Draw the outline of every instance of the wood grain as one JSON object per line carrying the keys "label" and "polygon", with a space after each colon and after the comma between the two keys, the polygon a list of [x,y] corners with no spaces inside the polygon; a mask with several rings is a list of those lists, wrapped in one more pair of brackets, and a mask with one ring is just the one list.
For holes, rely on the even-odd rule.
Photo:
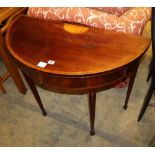
{"label": "wood grain", "polygon": [[[140,59],[150,44],[150,39],[126,34],[102,30],[94,28],[83,27],[86,31],[82,31],[82,33],[70,33],[74,31],[78,24],[74,24],[68,27],[73,30],[68,32],[64,28],[65,22],[51,21],[51,22],[30,17],[24,16],[20,16],[11,26],[8,31],[6,41],[7,41],[7,45],[12,56],[23,73],[33,93],[43,114],[46,115],[46,111],[45,111],[35,85],[36,84],[45,89],[56,92],[71,94],[76,93],[74,94],[89,93],[90,126],[90,134],[93,135],[95,134],[94,128],[95,118],[96,92],[105,89],[110,88],[122,81],[125,77],[130,77],[131,80],[129,84],[128,90],[124,107],[126,110],[133,85],[140,60]],[[50,60],[56,61],[54,64],[48,64],[44,67],[38,67],[37,64],[42,61],[46,63]]]}
{"label": "wood grain", "polygon": [[[84,33],[78,34],[73,34],[66,32],[63,28],[64,23],[55,21],[49,22],[42,20],[24,16],[21,16],[15,21],[9,30],[7,34],[7,39],[8,47],[12,55],[18,60],[28,66],[41,71],[57,74],[68,75],[80,75],[100,73],[112,70],[125,65],[131,62],[142,55],[144,53],[150,42],[150,39],[126,34],[102,30],[94,28],[89,28],[89,30]],[[52,65],[47,65],[44,69],[37,67],[37,64],[41,61],[46,62],[49,60],[54,60],[56,64]]]}

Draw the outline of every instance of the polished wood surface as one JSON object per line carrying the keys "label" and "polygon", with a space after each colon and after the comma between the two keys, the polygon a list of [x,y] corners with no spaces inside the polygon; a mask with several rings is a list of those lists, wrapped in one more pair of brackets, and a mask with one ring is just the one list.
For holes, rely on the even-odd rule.
{"label": "polished wood surface", "polygon": [[[3,34],[7,31],[8,27],[12,22],[18,15],[25,14],[27,10],[27,8],[23,7],[18,8],[14,7],[10,8],[7,9],[10,10],[4,13],[7,15],[5,16],[1,16],[1,18],[0,18],[2,22],[1,23],[1,33]],[[11,13],[9,12],[10,11],[11,11]],[[8,12],[9,14],[7,14]]]}
{"label": "polished wood surface", "polygon": [[[3,75],[1,79],[6,79],[4,80],[0,80],[0,88],[4,94],[6,91],[3,85],[2,85],[4,81],[8,78],[9,74],[11,76],[14,82],[21,93],[25,94],[26,92],[26,88],[19,73],[17,66],[15,65],[10,56],[8,53],[8,50],[6,46],[5,39],[5,33],[8,28],[9,25],[11,24],[15,17],[16,17],[20,14],[23,14],[25,12],[26,8],[12,7],[1,7],[0,10],[0,43],[0,56],[1,56],[6,67],[7,68],[8,72],[5,74]],[[7,74],[8,76],[4,76]]]}
{"label": "polished wood surface", "polygon": [[[83,33],[79,34],[73,34],[68,32],[64,30],[64,23],[60,22],[45,22],[44,20],[40,20],[24,16],[18,18],[9,31],[7,38],[8,46],[10,51],[13,56],[21,62],[30,67],[46,72],[58,74],[69,75],[78,75],[100,73],[112,70],[127,64],[142,55],[148,46],[150,39],[146,38],[129,35],[122,33],[113,32],[109,31],[105,31],[93,28],[89,28],[89,30]],[[44,68],[37,67],[37,64],[41,61],[46,62],[49,60],[54,60],[56,64],[52,65],[48,65]]]}
{"label": "polished wood surface", "polygon": [[[112,32],[84,26],[78,33],[74,33],[74,27],[81,27],[81,25],[75,24],[70,24],[66,29],[66,23],[54,21],[50,22],[25,16],[19,16],[12,24],[7,33],[7,46],[12,56],[23,73],[27,82],[29,85],[42,111],[43,115],[47,115],[45,111],[37,91],[35,84],[45,89],[56,92],[71,94],[73,93],[78,94],[85,93],[89,94],[90,127],[90,134],[94,136],[95,132],[94,128],[95,118],[96,92],[113,87],[127,77],[130,77],[130,82],[128,88],[124,109],[127,109],[128,102],[134,82],[140,59],[150,44],[150,39],[142,37],[139,37],[122,33]],[[44,67],[38,67],[37,64],[41,61],[47,63],[50,59],[56,62],[53,64],[48,64]]]}
{"label": "polished wood surface", "polygon": [[0,23],[1,23],[5,20],[7,19],[14,13],[21,9],[20,7],[0,7]]}

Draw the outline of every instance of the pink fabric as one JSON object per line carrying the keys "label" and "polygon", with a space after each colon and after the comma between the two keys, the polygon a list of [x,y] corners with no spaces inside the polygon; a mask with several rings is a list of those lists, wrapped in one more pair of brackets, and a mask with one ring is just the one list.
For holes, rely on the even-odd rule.
{"label": "pink fabric", "polygon": [[120,16],[130,9],[130,7],[92,7],[92,9],[94,9],[108,13],[118,16]]}
{"label": "pink fabric", "polygon": [[88,8],[76,8],[70,8],[64,7],[58,8],[50,7],[45,7],[43,8],[29,8],[28,11],[28,15],[31,16],[39,18],[43,18],[49,20],[57,20],[73,22],[79,23],[98,28],[103,29],[120,32],[131,33],[137,35],[141,35],[142,32],[146,23],[150,18],[151,12],[151,8],[145,7],[132,8],[128,10],[125,7],[125,12],[122,16],[118,16],[94,9]]}

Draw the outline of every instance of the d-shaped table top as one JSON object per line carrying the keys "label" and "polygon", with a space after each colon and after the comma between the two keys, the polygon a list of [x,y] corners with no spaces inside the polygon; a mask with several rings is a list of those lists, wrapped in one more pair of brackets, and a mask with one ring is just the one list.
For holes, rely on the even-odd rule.
{"label": "d-shaped table top", "polygon": [[7,45],[11,54],[15,58],[17,63],[33,93],[42,111],[43,115],[47,114],[43,106],[35,85],[36,84],[47,90],[68,93],[89,93],[90,128],[90,134],[93,135],[95,134],[94,128],[95,116],[96,92],[102,89],[106,89],[112,87],[126,77],[130,77],[125,103],[123,108],[126,109],[136,74],[141,56],[143,55],[150,43],[150,39],[126,34],[102,30],[79,25],[80,24],[70,24],[63,22],[53,21],[52,22],[25,16],[20,16],[13,23],[7,33]]}
{"label": "d-shaped table top", "polygon": [[[115,32],[98,29],[84,26],[82,27],[78,24],[70,24],[58,21],[47,21],[26,16],[19,16],[14,22],[11,27],[8,31],[7,36],[7,43],[10,53],[19,61],[32,68],[46,72],[63,75],[81,75],[101,73],[115,69],[125,65],[131,62],[142,55],[145,51],[149,45],[150,39],[145,37],[137,36],[132,35],[119,32]],[[38,66],[39,62],[47,63],[45,66],[40,67]],[[51,64],[47,64],[50,59]]]}

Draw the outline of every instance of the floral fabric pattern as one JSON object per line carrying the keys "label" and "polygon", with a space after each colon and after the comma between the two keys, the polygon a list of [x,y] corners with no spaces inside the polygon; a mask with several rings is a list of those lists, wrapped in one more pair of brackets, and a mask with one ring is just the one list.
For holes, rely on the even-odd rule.
{"label": "floral fabric pattern", "polygon": [[[143,29],[146,24],[146,23],[150,18],[151,12],[151,8],[146,7],[128,8],[117,9],[115,8],[115,13],[113,8],[102,8],[104,9],[98,8],[89,8],[77,7],[71,8],[63,7],[57,8],[59,7],[47,7],[37,8],[33,7],[35,8],[29,8],[28,11],[28,15],[31,16],[39,18],[43,18],[49,20],[58,20],[72,22],[80,23],[86,25],[102,29],[120,32],[131,33],[137,35],[141,35]],[[114,15],[116,14],[117,10],[122,10],[123,14],[120,16]],[[120,13],[117,13],[118,14],[120,15]]]}
{"label": "floral fabric pattern", "polygon": [[94,9],[108,13],[118,16],[120,16],[126,12],[126,11],[130,9],[130,7],[92,7],[92,9]]}

